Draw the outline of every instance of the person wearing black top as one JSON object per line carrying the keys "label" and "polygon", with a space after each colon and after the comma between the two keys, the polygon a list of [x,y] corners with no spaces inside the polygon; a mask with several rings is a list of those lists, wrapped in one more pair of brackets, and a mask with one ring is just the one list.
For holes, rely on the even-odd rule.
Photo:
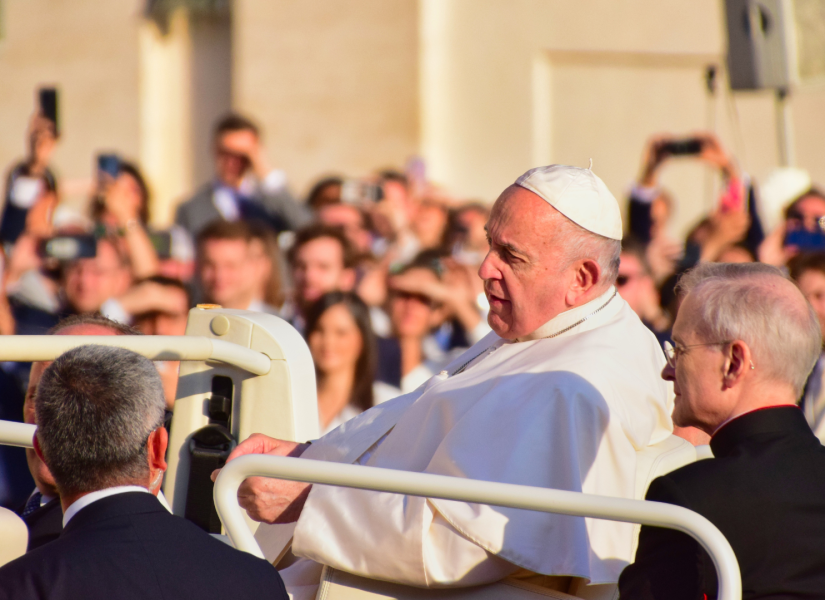
{"label": "person wearing black top", "polygon": [[[825,450],[813,433],[795,402],[820,352],[822,338],[816,316],[800,292],[775,268],[759,264],[705,264],[687,273],[680,285],[686,296],[673,329],[673,346],[667,347],[668,362],[662,377],[673,382],[676,396],[673,418],[677,426],[696,426],[712,436],[710,444],[715,458],[693,463],[652,481],[646,499],[683,506],[702,515],[716,525],[732,546],[741,570],[744,600],[763,598],[825,598]],[[712,599],[717,597],[717,575],[709,555],[690,536],[674,530],[642,526],[635,562],[623,570],[619,583],[621,599]]]}

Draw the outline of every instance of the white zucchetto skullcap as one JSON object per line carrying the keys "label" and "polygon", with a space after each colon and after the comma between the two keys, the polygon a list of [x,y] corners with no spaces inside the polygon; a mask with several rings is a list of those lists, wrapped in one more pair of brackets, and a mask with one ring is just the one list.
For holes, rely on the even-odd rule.
{"label": "white zucchetto skullcap", "polygon": [[621,240],[623,233],[622,219],[618,202],[601,179],[588,169],[562,165],[549,165],[529,170],[517,179],[515,184],[538,195],[566,217],[588,231],[615,240]]}

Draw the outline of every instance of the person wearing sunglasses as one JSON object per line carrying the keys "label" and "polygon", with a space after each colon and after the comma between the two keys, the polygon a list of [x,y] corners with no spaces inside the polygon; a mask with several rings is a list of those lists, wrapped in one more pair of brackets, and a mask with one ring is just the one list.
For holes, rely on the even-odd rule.
{"label": "person wearing sunglasses", "polygon": [[178,207],[174,223],[187,231],[194,240],[207,225],[216,220],[258,222],[277,231],[293,230],[309,222],[311,217],[308,209],[294,200],[287,187],[286,175],[282,170],[270,168],[267,163],[261,142],[259,128],[250,120],[237,114],[228,114],[217,123],[213,137],[213,146],[215,161],[215,177],[213,181],[204,185],[188,200]]}
{"label": "person wearing sunglasses", "polygon": [[[825,589],[825,548],[821,542],[825,534],[825,451],[796,404],[810,372],[819,357],[822,337],[817,316],[800,291],[777,268],[762,264],[706,264],[687,272],[679,283],[684,299],[673,328],[673,342],[664,345],[667,362],[661,377],[674,383],[675,400],[673,419],[675,426],[695,426],[711,436],[710,446],[715,458],[692,463],[652,481],[645,499],[683,506],[709,519],[729,541],[738,561],[742,577],[743,599],[768,598],[821,598]],[[673,530],[646,526],[641,529],[635,562],[624,570],[619,581],[620,599],[689,599],[716,598],[717,574],[709,555],[689,535]]]}
{"label": "person wearing sunglasses", "polygon": [[623,240],[616,286],[619,294],[642,321],[654,334],[661,343],[669,338],[670,318],[660,306],[660,296],[651,272],[644,246],[632,238]]}

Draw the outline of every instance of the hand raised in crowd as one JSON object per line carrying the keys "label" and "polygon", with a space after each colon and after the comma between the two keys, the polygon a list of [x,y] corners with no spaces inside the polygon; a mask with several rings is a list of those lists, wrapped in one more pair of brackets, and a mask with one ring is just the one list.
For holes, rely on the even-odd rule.
{"label": "hand raised in crowd", "polygon": [[720,169],[726,178],[739,178],[739,172],[735,162],[732,157],[728,154],[716,136],[711,133],[700,133],[694,137],[702,142],[701,150],[697,158]]}
{"label": "hand raised in crowd", "polygon": [[143,281],[133,286],[124,294],[119,297],[118,301],[126,312],[132,315],[137,315],[152,312],[160,312],[168,314],[175,314],[179,312],[181,303],[179,290],[153,281]]}
{"label": "hand raised in crowd", "polygon": [[52,154],[55,149],[57,140],[56,136],[54,123],[41,115],[35,115],[30,123],[29,136],[29,154],[28,161],[29,171],[31,175],[38,176],[43,174],[47,167]]}
{"label": "hand raised in crowd", "polygon": [[[249,515],[255,521],[270,523],[287,523],[297,521],[311,489],[311,484],[260,477],[250,477],[241,484],[238,493],[239,504]],[[232,451],[227,460],[228,463],[241,456],[252,454],[299,457],[310,445],[275,439],[262,434],[253,434],[241,443]],[[212,482],[216,480],[220,469],[213,471],[211,476]]]}
{"label": "hand raised in crowd", "polygon": [[786,222],[783,221],[768,235],[760,245],[758,249],[758,258],[760,262],[783,268],[791,258],[799,252],[798,248],[791,246],[785,246],[784,242],[787,231]]}
{"label": "hand raised in crowd", "polygon": [[246,158],[252,171],[259,180],[264,179],[270,171],[269,165],[263,148],[257,136],[245,131],[241,131],[225,136],[222,140],[223,149],[229,152]]}
{"label": "hand raised in crowd", "polygon": [[444,270],[441,280],[424,276],[424,270],[412,270],[406,273],[389,278],[390,289],[406,293],[424,296],[441,305],[446,309],[448,316],[456,318],[467,331],[474,329],[482,319],[478,310],[472,283],[468,276],[466,268],[450,258],[441,259],[441,264]]}
{"label": "hand raised in crowd", "polygon": [[642,166],[642,170],[639,179],[639,185],[646,187],[654,187],[657,182],[658,169],[668,156],[663,150],[665,145],[672,140],[670,134],[660,134],[651,137],[647,142],[643,151]]}
{"label": "hand raised in crowd", "polygon": [[746,235],[751,222],[749,214],[743,210],[726,211],[717,210],[709,216],[710,224],[710,231],[702,246],[700,257],[700,261],[714,261],[724,249],[743,240]]}
{"label": "hand raised in crowd", "polygon": [[365,265],[363,274],[357,285],[356,293],[368,306],[379,306],[383,305],[387,298],[387,281],[390,264],[392,260],[392,254],[388,252],[380,261]]}
{"label": "hand raised in crowd", "polygon": [[126,227],[132,223],[139,223],[141,209],[143,201],[139,190],[134,189],[133,178],[120,176],[105,184],[104,195],[104,204],[107,212],[113,216],[119,227]]}
{"label": "hand raised in crowd", "polygon": [[660,232],[658,235],[654,235],[645,250],[645,255],[647,259],[654,282],[659,284],[666,279],[675,271],[676,265],[679,260],[684,253],[683,244],[667,236],[664,232]]}

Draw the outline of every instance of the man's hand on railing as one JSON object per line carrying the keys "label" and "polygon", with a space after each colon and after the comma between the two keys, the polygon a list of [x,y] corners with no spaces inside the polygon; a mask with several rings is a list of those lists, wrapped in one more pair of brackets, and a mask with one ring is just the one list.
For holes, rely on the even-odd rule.
{"label": "man's hand on railing", "polygon": [[[260,477],[252,477],[245,480],[238,490],[238,502],[253,520],[269,523],[287,523],[297,521],[311,488],[311,484]],[[228,457],[227,462],[248,454],[265,454],[269,455],[299,457],[309,445],[275,439],[262,434],[253,434],[236,447]],[[211,479],[215,481],[220,470],[212,472]]]}

